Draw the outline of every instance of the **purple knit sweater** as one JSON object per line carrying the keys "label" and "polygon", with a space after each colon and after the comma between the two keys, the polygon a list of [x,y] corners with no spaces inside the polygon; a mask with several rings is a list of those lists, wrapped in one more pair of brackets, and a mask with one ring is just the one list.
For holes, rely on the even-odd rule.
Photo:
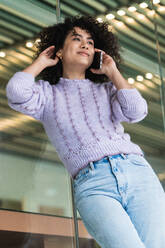
{"label": "purple knit sweater", "polygon": [[134,153],[144,155],[140,147],[131,141],[129,133],[124,133],[124,128],[121,122],[135,123],[140,121],[145,118],[148,112],[148,108],[147,103],[136,88],[130,89],[123,89],[117,90],[115,86],[112,82],[100,83],[94,83],[88,79],[78,80],[65,79],[61,77],[57,85],[50,85],[48,81],[40,80],[36,81],[32,74],[20,71],[15,73],[8,83],[6,89],[9,106],[13,109],[41,121],[50,140],[57,152],[61,160],[73,179],[80,169],[85,167],[89,162],[98,160],[108,155],[112,155],[122,153]]}

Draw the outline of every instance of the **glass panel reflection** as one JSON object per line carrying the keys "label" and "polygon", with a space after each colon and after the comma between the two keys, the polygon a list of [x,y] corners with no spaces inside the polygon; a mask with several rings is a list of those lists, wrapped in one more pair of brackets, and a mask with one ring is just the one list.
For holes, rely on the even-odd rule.
{"label": "glass panel reflection", "polygon": [[[14,33],[12,29],[9,33],[10,38],[15,39],[14,45],[10,47],[11,40],[7,36],[8,56],[4,59],[0,58],[1,70],[0,83],[0,137],[1,141],[0,148],[0,173],[1,171],[0,205],[1,211],[13,210],[27,214],[39,214],[42,217],[51,217],[52,222],[56,223],[56,217],[60,217],[62,221],[68,219],[69,223],[65,230],[72,230],[68,236],[57,235],[55,232],[50,235],[48,233],[38,234],[31,233],[33,224],[32,219],[31,224],[27,232],[19,230],[1,231],[0,235],[5,237],[6,247],[11,234],[18,235],[22,246],[29,245],[37,247],[75,247],[73,240],[74,234],[73,215],[70,178],[59,158],[54,148],[49,142],[41,124],[32,118],[21,114],[10,109],[7,104],[5,89],[8,80],[16,71],[20,71],[31,63],[32,57],[35,51],[34,47],[28,48],[23,45],[14,46],[20,39],[17,33],[19,30]],[[160,90],[161,86],[165,77],[165,63],[164,56],[165,52],[164,45],[165,37],[164,30],[165,26],[164,22],[165,12],[164,1],[161,1],[153,6],[150,1],[146,1],[146,5],[128,1],[126,6],[124,1],[116,1],[110,0],[96,3],[96,1],[92,2],[81,1],[77,3],[76,1],[62,1],[62,19],[66,16],[88,13],[94,15],[98,14],[99,20],[109,20],[110,28],[118,37],[122,50],[123,62],[121,66],[122,72],[127,81],[137,88],[147,101],[148,105],[148,114],[146,118],[139,123],[133,124],[122,123],[126,131],[131,135],[132,141],[139,145],[145,153],[145,157],[149,161],[159,178],[165,190],[165,154],[164,121],[163,117],[165,94],[164,89]],[[42,26],[51,24],[55,17],[55,1],[48,4],[48,1],[43,1],[42,10],[43,15],[38,16],[36,20],[34,15],[30,16],[35,23],[25,20],[19,19],[19,15],[12,15],[12,23],[24,23],[24,30],[26,25],[28,27],[24,35],[31,37],[37,33]],[[80,227],[81,218],[77,210],[77,222],[79,222],[79,237],[80,247],[98,247],[98,244],[90,237],[85,232],[85,235]],[[156,35],[154,25],[155,10],[159,43],[159,53],[161,57],[161,65],[162,76],[158,65],[158,55],[156,45]],[[10,20],[8,10],[10,8],[21,12],[19,1],[15,1],[15,6],[6,6],[6,10],[2,14],[4,19]],[[20,5],[25,9],[32,9],[29,5],[33,1],[29,1],[28,5]],[[0,47],[5,47],[6,39],[0,40]],[[36,11],[39,6],[40,0],[34,5]],[[48,16],[47,20],[43,20],[42,16]],[[4,36],[8,31],[2,30]],[[51,233],[51,223],[48,229]],[[33,219],[33,215],[28,216]],[[49,12],[50,15],[44,15]],[[161,102],[161,93],[163,100]],[[33,29],[34,33],[30,33]]]}
{"label": "glass panel reflection", "polygon": [[[60,162],[54,162],[43,160],[42,159],[46,153],[46,149],[37,161],[33,158],[28,157],[21,154],[17,154],[1,153],[1,162],[0,166],[1,174],[1,186],[0,193],[1,203],[1,207],[11,209],[26,211],[36,213],[50,214],[51,215],[67,216],[72,217],[72,208],[70,200],[70,183],[69,178],[64,168]],[[22,146],[23,139],[18,138],[17,141],[20,140]],[[47,147],[50,147],[49,143]],[[26,150],[25,146],[24,148],[25,152]]]}
{"label": "glass panel reflection", "polygon": [[[156,43],[156,37],[154,25],[154,13],[151,1],[146,1],[142,4],[134,3],[129,2],[128,6],[122,6],[121,11],[111,11],[111,15],[104,17],[103,15],[101,19],[109,19],[110,27],[118,36],[122,51],[123,62],[121,67],[124,75],[128,82],[137,88],[147,101],[148,105],[148,116],[138,124],[129,125],[126,123],[122,123],[126,131],[131,134],[132,140],[142,148],[145,154],[146,159],[150,162],[153,168],[159,177],[164,188],[163,176],[165,172],[164,166],[165,156],[164,151],[165,143],[163,126],[162,103],[161,105],[160,88],[161,84],[158,65],[158,61]],[[162,3],[154,4],[154,7],[157,11],[157,20],[159,24],[158,29],[158,34],[161,54],[164,54],[164,34],[163,29],[164,23],[162,18],[164,17],[163,12],[164,7]],[[162,55],[162,71],[164,71],[164,61]],[[158,11],[161,7],[162,12]]]}

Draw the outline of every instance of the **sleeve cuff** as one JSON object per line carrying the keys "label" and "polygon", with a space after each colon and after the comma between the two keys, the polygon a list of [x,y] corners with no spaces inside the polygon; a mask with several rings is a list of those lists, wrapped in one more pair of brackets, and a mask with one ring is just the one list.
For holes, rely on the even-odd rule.
{"label": "sleeve cuff", "polygon": [[123,107],[130,108],[131,105],[137,105],[137,103],[140,103],[142,99],[142,97],[138,90],[135,88],[131,88],[133,89],[121,89],[117,91],[117,96],[118,100],[122,106]]}

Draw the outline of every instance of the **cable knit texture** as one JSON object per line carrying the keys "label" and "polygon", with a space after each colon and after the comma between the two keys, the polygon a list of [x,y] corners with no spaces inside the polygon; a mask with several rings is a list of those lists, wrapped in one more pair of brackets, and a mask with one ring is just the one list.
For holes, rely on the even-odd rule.
{"label": "cable knit texture", "polygon": [[73,80],[61,77],[57,85],[50,85],[48,81],[40,80],[36,81],[32,74],[20,71],[15,73],[8,83],[6,89],[9,106],[13,109],[41,121],[50,140],[57,152],[61,160],[73,179],[80,169],[85,167],[89,162],[98,160],[108,155],[112,155],[122,153],[133,153],[145,155],[138,145],[132,142],[128,133],[124,133],[124,128],[121,122],[135,123],[144,119],[148,113],[148,109],[147,102],[136,88],[128,89],[123,89],[117,90],[115,86],[112,82],[98,83],[94,83],[88,79],[77,80]]}

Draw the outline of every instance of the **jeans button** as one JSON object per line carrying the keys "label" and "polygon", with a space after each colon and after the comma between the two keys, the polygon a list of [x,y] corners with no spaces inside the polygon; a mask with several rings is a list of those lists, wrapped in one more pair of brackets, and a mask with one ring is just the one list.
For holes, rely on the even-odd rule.
{"label": "jeans button", "polygon": [[119,171],[118,170],[115,166],[114,171],[115,172]]}

